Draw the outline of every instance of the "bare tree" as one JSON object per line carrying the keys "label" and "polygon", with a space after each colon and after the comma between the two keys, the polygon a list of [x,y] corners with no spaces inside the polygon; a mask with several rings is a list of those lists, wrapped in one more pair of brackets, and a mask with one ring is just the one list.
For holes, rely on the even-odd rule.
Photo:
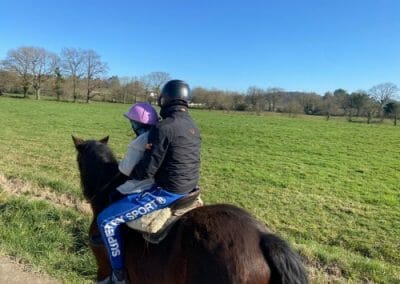
{"label": "bare tree", "polygon": [[83,52],[83,66],[85,71],[86,91],[86,102],[89,103],[90,99],[94,97],[97,94],[92,94],[94,90],[99,87],[100,80],[99,80],[101,76],[105,75],[108,68],[106,63],[102,61],[100,56],[93,50],[87,50]]}
{"label": "bare tree", "polygon": [[134,78],[131,78],[130,82],[124,86],[124,89],[127,94],[133,97],[133,102],[135,103],[139,101],[139,100],[144,101],[146,100],[147,96],[147,91],[146,87],[140,79],[136,77],[132,77]]}
{"label": "bare tree", "polygon": [[[120,80],[118,76],[110,76],[106,81],[106,85],[110,95],[111,95],[111,101],[117,101],[125,103],[126,100],[125,93],[123,90]],[[105,96],[104,99],[106,100]]]}
{"label": "bare tree", "polygon": [[[157,71],[158,72],[153,72],[146,75],[142,77],[142,80],[148,92],[147,96],[148,95],[147,99],[150,103],[152,98],[153,99],[156,101],[161,91],[161,87],[169,80],[171,79],[170,75],[169,74],[165,72]],[[153,94],[153,98],[151,96],[150,98],[151,93]]]}
{"label": "bare tree", "polygon": [[258,116],[263,110],[264,112],[267,103],[266,96],[265,97],[266,92],[262,89],[258,87],[254,86],[252,86],[248,88],[247,93],[246,100],[248,103],[256,113]]}
{"label": "bare tree", "polygon": [[247,108],[248,107],[245,101],[245,97],[243,94],[236,92],[232,92],[231,94],[233,98],[233,109],[237,111],[245,111]]}
{"label": "bare tree", "polygon": [[270,111],[274,112],[276,108],[276,106],[278,102],[283,95],[284,91],[282,88],[276,87],[271,87],[266,90],[266,98],[269,104],[268,111]]}
{"label": "bare tree", "polygon": [[326,120],[329,120],[331,116],[334,111],[335,105],[335,101],[332,93],[330,92],[326,92],[323,97],[322,99],[322,103],[321,105],[324,115],[326,115]]}
{"label": "bare tree", "polygon": [[59,60],[58,56],[56,54],[49,52],[43,48],[32,48],[31,53],[32,51],[32,61],[30,67],[30,72],[32,75],[32,85],[34,89],[35,93],[36,99],[40,99],[40,97],[42,82],[50,77],[51,73],[53,73],[58,64]]}
{"label": "bare tree", "polygon": [[379,103],[380,107],[380,115],[382,121],[383,119],[383,113],[385,104],[386,104],[395,97],[399,89],[398,88],[395,84],[388,82],[389,83],[384,83],[373,86],[369,91],[370,96]]}
{"label": "bare tree", "polygon": [[302,107],[303,108],[303,112],[306,114],[312,115],[320,113],[322,108],[321,106],[322,102],[320,96],[314,93],[299,93],[295,95],[299,103]]}
{"label": "bare tree", "polygon": [[370,124],[372,120],[372,118],[378,114],[379,114],[380,110],[380,106],[379,103],[372,99],[368,99],[370,100],[367,100],[363,107],[363,115],[367,117],[367,124]]}
{"label": "bare tree", "polygon": [[84,60],[83,51],[79,49],[73,48],[64,48],[61,53],[63,71],[71,78],[72,84],[73,101],[76,102],[77,100],[77,89],[78,83],[80,79],[83,75],[83,64]]}
{"label": "bare tree", "polygon": [[298,114],[302,113],[302,112],[304,109],[300,103],[298,97],[295,95],[287,95],[285,99],[286,101],[285,105],[283,109],[284,112],[288,113],[289,117],[294,117]]}
{"label": "bare tree", "polygon": [[31,83],[32,74],[30,73],[33,59],[33,54],[32,50],[35,48],[31,47],[19,47],[21,48],[13,49],[9,50],[7,54],[6,59],[2,61],[2,66],[3,64],[5,70],[16,72],[18,75],[22,86],[24,97],[26,97]]}

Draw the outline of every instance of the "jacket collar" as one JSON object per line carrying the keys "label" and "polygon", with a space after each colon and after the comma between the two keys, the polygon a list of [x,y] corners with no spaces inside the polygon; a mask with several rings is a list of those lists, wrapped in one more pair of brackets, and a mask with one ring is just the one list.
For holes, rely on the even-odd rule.
{"label": "jacket collar", "polygon": [[187,107],[183,105],[174,105],[172,106],[161,108],[160,112],[160,116],[164,119],[168,117],[172,116],[173,113],[180,112],[186,112],[187,114]]}

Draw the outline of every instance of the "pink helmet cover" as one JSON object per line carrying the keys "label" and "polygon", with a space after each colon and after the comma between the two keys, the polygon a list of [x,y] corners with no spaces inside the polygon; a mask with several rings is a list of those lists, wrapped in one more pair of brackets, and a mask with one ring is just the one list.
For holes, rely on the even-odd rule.
{"label": "pink helmet cover", "polygon": [[124,116],[131,120],[133,120],[140,123],[151,125],[156,125],[158,121],[158,116],[156,110],[148,103],[141,102],[135,104],[130,108],[128,112],[124,114]]}

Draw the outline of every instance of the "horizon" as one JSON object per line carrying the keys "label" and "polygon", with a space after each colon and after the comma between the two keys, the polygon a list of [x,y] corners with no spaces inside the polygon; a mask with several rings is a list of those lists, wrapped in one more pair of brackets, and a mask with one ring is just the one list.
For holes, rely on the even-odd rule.
{"label": "horizon", "polygon": [[265,3],[261,1],[222,1],[207,3],[178,0],[168,2],[156,1],[149,3],[120,1],[111,5],[106,1],[50,1],[33,2],[25,0],[16,2],[0,3],[0,8],[3,12],[0,22],[0,60],[4,59],[8,51],[23,46],[37,46],[59,54],[62,48],[71,47],[95,50],[109,66],[108,76],[129,77],[146,75],[151,72],[161,71],[169,73],[171,77],[185,80],[193,87],[216,88],[222,90],[245,92],[251,85],[263,88],[278,87],[288,91],[315,92],[322,96],[326,92],[341,88],[349,92],[368,89],[377,84],[390,82],[400,86],[400,19],[396,16],[400,10],[400,2],[392,0],[372,1],[309,1],[286,1],[282,3]]}

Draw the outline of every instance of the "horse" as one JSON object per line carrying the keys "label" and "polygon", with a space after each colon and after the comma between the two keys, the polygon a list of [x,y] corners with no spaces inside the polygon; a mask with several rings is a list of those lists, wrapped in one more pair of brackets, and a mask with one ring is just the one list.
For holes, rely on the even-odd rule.
{"label": "horse", "polygon": [[[140,233],[125,226],[121,230],[123,240],[125,263],[130,283],[152,284],[157,283],[169,284],[240,283],[294,283],[299,284],[308,283],[308,278],[301,257],[289,246],[287,242],[273,233],[263,224],[241,208],[227,204],[213,204],[196,208],[186,213],[175,223],[165,239],[158,244],[153,244],[145,241]],[[110,204],[110,196],[117,186],[126,181],[127,177],[119,173],[117,160],[107,144],[108,137],[98,140],[84,140],[72,136],[77,152],[77,160],[84,198],[90,203],[93,214],[93,219],[89,231],[89,239],[94,239],[100,235],[96,220],[97,215]],[[105,247],[90,241],[90,246],[97,262],[97,281],[101,281],[111,274],[111,269]]]}

